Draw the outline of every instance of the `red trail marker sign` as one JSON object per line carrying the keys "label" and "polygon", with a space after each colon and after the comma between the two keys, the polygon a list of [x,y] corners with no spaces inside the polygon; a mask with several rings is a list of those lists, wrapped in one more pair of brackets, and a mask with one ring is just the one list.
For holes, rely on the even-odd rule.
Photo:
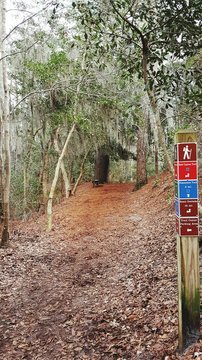
{"label": "red trail marker sign", "polygon": [[180,162],[193,161],[197,161],[197,143],[195,142],[192,143],[188,142],[177,143],[177,157],[176,161]]}
{"label": "red trail marker sign", "polygon": [[192,200],[181,200],[180,203],[180,216],[185,217],[198,217],[198,201]]}
{"label": "red trail marker sign", "polygon": [[178,180],[193,180],[197,179],[198,168],[197,167],[197,162],[177,162],[174,164],[175,170],[175,179]]}

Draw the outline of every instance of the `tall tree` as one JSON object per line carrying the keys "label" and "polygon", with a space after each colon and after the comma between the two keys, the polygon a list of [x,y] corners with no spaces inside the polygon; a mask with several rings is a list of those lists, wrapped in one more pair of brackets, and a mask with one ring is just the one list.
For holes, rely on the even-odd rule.
{"label": "tall tree", "polygon": [[144,82],[145,90],[148,94],[152,111],[154,112],[155,128],[158,133],[158,138],[164,153],[165,163],[168,168],[173,172],[173,167],[169,154],[160,116],[159,100],[162,96],[166,99],[165,95],[169,94],[171,99],[180,80],[176,81],[177,72],[169,71],[165,72],[165,64],[171,61],[182,59],[180,63],[184,63],[184,58],[197,53],[200,46],[201,7],[199,1],[189,2],[182,0],[176,2],[171,0],[165,1],[160,0],[152,1],[148,0],[135,2],[131,0],[104,1],[83,1],[73,2],[73,6],[78,8],[81,20],[81,24],[85,30],[85,37],[95,50],[95,54],[99,54],[101,61],[103,53],[109,52],[114,55],[114,60],[119,63],[122,67],[128,70],[129,75],[133,74],[137,72]]}
{"label": "tall tree", "polygon": [[0,62],[0,127],[0,137],[1,135],[0,144],[1,148],[0,153],[1,161],[0,159],[1,172],[0,170],[1,180],[0,178],[3,207],[3,228],[1,238],[1,246],[7,246],[9,239],[9,227],[10,205],[9,196],[10,198],[10,178],[11,174],[10,159],[10,127],[9,100],[9,91],[8,87],[7,66],[7,61],[5,55],[5,42],[4,40],[6,36],[6,0],[2,0],[0,6],[0,58],[2,59]]}

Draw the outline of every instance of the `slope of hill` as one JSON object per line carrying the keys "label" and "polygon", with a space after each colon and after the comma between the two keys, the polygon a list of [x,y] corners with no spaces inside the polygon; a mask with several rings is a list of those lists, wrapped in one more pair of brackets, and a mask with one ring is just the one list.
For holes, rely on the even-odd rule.
{"label": "slope of hill", "polygon": [[132,192],[133,184],[109,184],[93,188],[91,184],[84,184],[80,186],[75,197],[65,200],[54,208],[54,229],[48,234],[45,230],[46,216],[37,217],[25,223],[16,223],[13,227],[13,236],[10,248],[0,251],[1,279],[0,357],[5,360],[20,359],[60,360],[95,359],[111,360],[146,359],[164,360],[175,359],[191,359],[194,352],[202,349],[200,342],[189,348],[185,354],[181,356],[177,353],[177,325],[178,321],[177,298],[177,264],[175,230],[174,198],[172,178],[167,174],[163,174],[159,180],[151,179],[145,187],[136,192]]}

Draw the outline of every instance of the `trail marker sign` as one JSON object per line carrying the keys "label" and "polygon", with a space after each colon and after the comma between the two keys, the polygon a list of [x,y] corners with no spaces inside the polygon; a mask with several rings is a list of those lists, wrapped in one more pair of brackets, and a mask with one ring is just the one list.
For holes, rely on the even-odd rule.
{"label": "trail marker sign", "polygon": [[178,197],[181,199],[198,199],[198,181],[196,180],[192,180],[190,181],[178,181]]}
{"label": "trail marker sign", "polygon": [[[198,175],[197,152],[197,143],[182,142],[184,143],[177,143],[175,146],[175,151],[174,155],[175,159],[174,167],[175,179],[175,195],[176,199],[175,202],[176,216],[180,218],[178,219],[179,225],[175,228],[180,236],[188,236],[193,235],[198,236],[199,229],[198,222]],[[194,219],[190,229],[186,219],[182,218],[194,217]]]}
{"label": "trail marker sign", "polygon": [[175,188],[175,200],[176,222],[177,242],[178,264],[178,293],[179,315],[179,348],[181,352],[190,344],[198,340],[200,333],[200,287],[199,264],[199,248],[198,241],[199,227],[198,204],[198,175],[197,152],[197,137],[196,133],[188,130],[178,131],[175,137],[174,158]]}
{"label": "trail marker sign", "polygon": [[179,212],[181,217],[198,217],[199,214],[198,209],[198,201],[196,200],[186,200],[188,201],[181,200],[180,203],[180,207],[179,205],[180,210]]}
{"label": "trail marker sign", "polygon": [[197,166],[197,162],[175,162],[174,166],[175,170],[175,180],[192,180],[197,179],[197,175],[198,171]]}
{"label": "trail marker sign", "polygon": [[197,161],[197,144],[195,143],[178,143],[177,146],[178,147],[177,154],[177,161],[181,162],[192,161]]}
{"label": "trail marker sign", "polygon": [[183,236],[198,236],[199,223],[199,219],[197,217],[191,218],[185,217],[187,218],[180,218],[180,235]]}
{"label": "trail marker sign", "polygon": [[186,217],[182,218],[176,217],[176,230],[180,236],[198,236],[199,226],[199,221],[197,217]]}
{"label": "trail marker sign", "polygon": [[176,216],[181,217],[198,217],[198,201],[196,200],[181,200],[177,198],[175,200],[175,204]]}

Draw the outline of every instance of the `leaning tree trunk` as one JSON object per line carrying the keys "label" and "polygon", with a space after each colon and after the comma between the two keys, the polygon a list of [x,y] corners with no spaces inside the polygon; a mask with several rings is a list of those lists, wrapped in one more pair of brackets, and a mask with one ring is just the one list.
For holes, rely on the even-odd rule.
{"label": "leaning tree trunk", "polygon": [[146,135],[144,129],[140,129],[139,127],[137,134],[138,139],[137,140],[137,162],[136,179],[135,190],[137,190],[139,189],[147,183],[147,173],[146,168],[147,154],[146,147],[147,149],[146,142],[147,142]]}
{"label": "leaning tree trunk", "polygon": [[[67,173],[65,167],[63,159],[61,162],[61,170],[63,178],[65,189],[65,197],[68,198],[70,196],[71,192],[71,187],[69,179],[67,175]],[[58,135],[56,131],[55,140],[54,138],[54,143],[55,149],[58,154],[60,154],[60,150],[59,148],[57,135],[58,137]]]}
{"label": "leaning tree trunk", "polygon": [[9,124],[10,120],[9,111],[9,93],[8,89],[7,68],[7,63],[5,55],[5,48],[3,40],[6,34],[6,1],[2,0],[0,8],[0,44],[0,55],[2,59],[1,61],[0,68],[1,75],[0,80],[3,80],[3,89],[1,85],[0,94],[0,104],[1,108],[0,112],[2,117],[1,121],[2,123],[2,138],[0,139],[2,143],[2,149],[1,153],[2,157],[1,161],[2,169],[2,177],[3,209],[3,229],[1,239],[1,246],[7,246],[9,239],[9,228],[10,206],[10,178],[11,174],[10,165],[10,131]]}
{"label": "leaning tree trunk", "polygon": [[78,177],[78,179],[77,179],[72,191],[72,195],[75,195],[76,190],[82,178],[84,172],[84,168],[85,162],[87,158],[89,151],[87,151],[82,162],[80,169],[80,173]]}
{"label": "leaning tree trunk", "polygon": [[75,129],[76,125],[75,123],[74,123],[68,135],[61,153],[60,155],[56,166],[54,178],[52,183],[51,188],[49,195],[47,207],[47,218],[48,222],[47,227],[49,232],[52,228],[52,207],[53,199],[57,183],[59,175],[59,172],[61,167],[61,163],[64,157],[67,147],[68,144]]}

